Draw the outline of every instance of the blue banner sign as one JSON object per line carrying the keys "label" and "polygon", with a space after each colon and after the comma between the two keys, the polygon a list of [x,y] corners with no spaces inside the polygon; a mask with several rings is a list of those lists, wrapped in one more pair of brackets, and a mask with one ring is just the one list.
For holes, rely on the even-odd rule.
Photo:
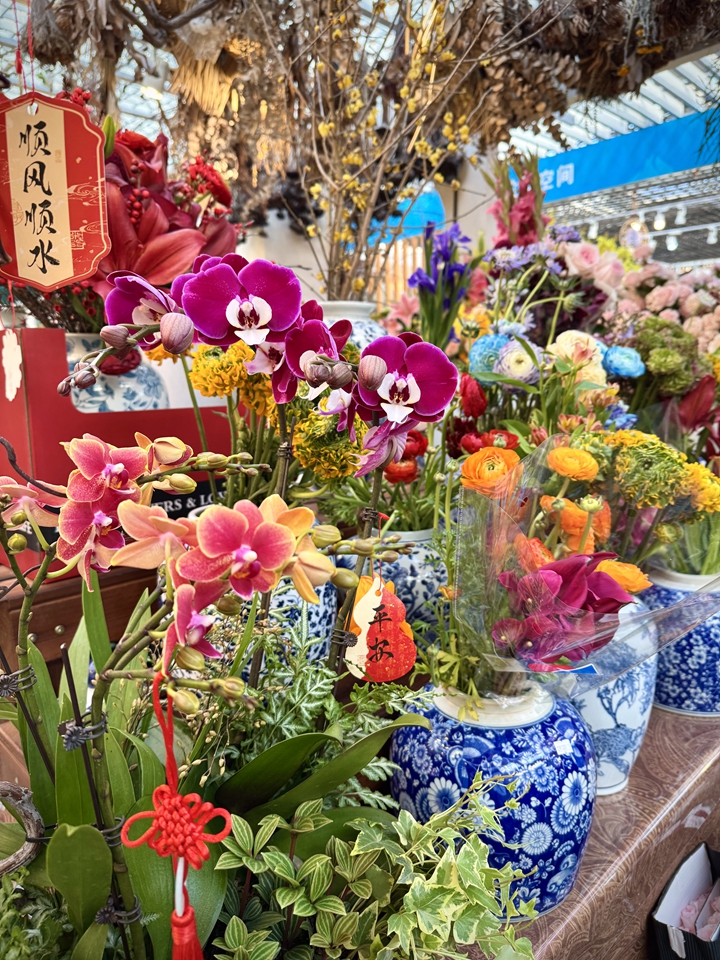
{"label": "blue banner sign", "polygon": [[540,160],[539,167],[542,187],[548,203],[563,199],[695,168],[720,160],[718,146],[712,143],[703,148],[706,118],[702,113],[689,116],[649,127]]}

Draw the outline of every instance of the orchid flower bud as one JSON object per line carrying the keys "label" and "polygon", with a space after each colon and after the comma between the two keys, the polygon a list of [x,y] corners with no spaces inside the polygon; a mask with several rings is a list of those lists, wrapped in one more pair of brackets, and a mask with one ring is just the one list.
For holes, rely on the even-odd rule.
{"label": "orchid flower bud", "polygon": [[57,384],[57,391],[60,396],[69,396],[71,392],[72,388],[72,381],[69,377]]}
{"label": "orchid flower bud", "polygon": [[181,646],[177,654],[176,659],[177,665],[182,669],[197,672],[201,672],[205,666],[205,657],[200,651],[188,646]]}
{"label": "orchid flower bud", "polygon": [[102,327],[99,334],[102,340],[109,346],[117,349],[121,349],[127,346],[128,337],[130,332],[126,326],[122,325],[107,325]]}
{"label": "orchid flower bud", "polygon": [[368,390],[376,390],[381,384],[387,373],[387,364],[381,357],[370,355],[361,358],[358,369],[358,381],[362,387]]}
{"label": "orchid flower bud", "polygon": [[168,692],[173,701],[173,705],[179,712],[185,715],[192,715],[198,712],[200,705],[199,699],[195,694],[190,691],[185,689],[175,690],[170,689]]}
{"label": "orchid flower bud", "polygon": [[185,474],[167,474],[164,479],[168,482],[173,491],[183,494],[190,494],[197,488],[197,482]]}
{"label": "orchid flower bud", "polygon": [[23,534],[16,533],[9,537],[7,543],[9,553],[13,555],[24,551],[27,547],[28,543],[26,538]]}
{"label": "orchid flower bud", "polygon": [[234,616],[240,613],[241,609],[241,604],[233,594],[227,594],[219,599],[215,605],[219,613],[228,616]]}
{"label": "orchid flower bud", "polygon": [[342,538],[342,534],[336,526],[328,524],[323,524],[313,527],[310,534],[313,544],[319,548],[326,547],[339,542]]}
{"label": "orchid flower bud", "polygon": [[163,315],[160,320],[160,335],[163,346],[170,354],[180,355],[192,345],[195,329],[191,319],[184,314],[171,312]]}
{"label": "orchid flower bud", "polygon": [[331,583],[338,588],[347,590],[356,588],[359,582],[358,576],[351,570],[344,568],[337,568],[335,573],[331,578]]}
{"label": "orchid flower bud", "polygon": [[88,388],[92,386],[97,382],[97,378],[96,374],[92,368],[89,367],[81,370],[74,376],[74,384],[77,388],[82,389]]}
{"label": "orchid flower bud", "polygon": [[351,383],[353,379],[353,369],[348,363],[340,362],[334,365],[330,374],[327,378],[327,384],[332,389],[339,389]]}

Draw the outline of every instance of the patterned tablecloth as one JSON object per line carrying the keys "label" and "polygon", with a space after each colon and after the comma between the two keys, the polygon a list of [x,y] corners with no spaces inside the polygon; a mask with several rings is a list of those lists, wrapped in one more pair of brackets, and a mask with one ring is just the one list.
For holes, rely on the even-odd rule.
{"label": "patterned tablecloth", "polygon": [[536,960],[646,960],[655,956],[648,916],[667,879],[684,856],[702,841],[720,851],[720,721],[681,716],[655,708],[641,751],[625,791],[598,799],[595,820],[576,886],[562,905],[551,913],[538,919],[524,932],[533,942]]}

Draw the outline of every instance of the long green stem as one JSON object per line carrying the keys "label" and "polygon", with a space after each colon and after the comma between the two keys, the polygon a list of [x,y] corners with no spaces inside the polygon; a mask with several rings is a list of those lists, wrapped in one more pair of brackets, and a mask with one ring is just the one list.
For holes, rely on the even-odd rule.
{"label": "long green stem", "polygon": [[[207,437],[196,395],[190,377],[190,370],[185,355],[181,355],[180,359],[182,364],[196,421],[197,426],[200,439],[204,452],[209,452]],[[208,478],[214,503],[219,503],[218,499],[217,488],[214,476],[212,472],[208,472]]]}
{"label": "long green stem", "polygon": [[[232,395],[228,395],[226,399],[227,403],[227,411],[231,437],[231,450],[232,454],[238,454],[238,432],[236,418],[237,412],[233,402]],[[226,480],[225,501],[226,506],[232,507],[235,502],[236,485],[237,477],[229,472]]]}
{"label": "long green stem", "polygon": [[546,343],[548,346],[553,343],[560,311],[564,302],[564,295],[559,298],[555,309]]}

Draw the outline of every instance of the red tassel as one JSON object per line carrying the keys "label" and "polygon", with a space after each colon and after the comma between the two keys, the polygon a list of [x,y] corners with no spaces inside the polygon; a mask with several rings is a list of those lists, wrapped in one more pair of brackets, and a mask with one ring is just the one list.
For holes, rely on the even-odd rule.
{"label": "red tassel", "polygon": [[182,916],[173,911],[171,917],[171,927],[173,947],[172,960],[204,960],[202,948],[197,935],[194,909],[188,904]]}

